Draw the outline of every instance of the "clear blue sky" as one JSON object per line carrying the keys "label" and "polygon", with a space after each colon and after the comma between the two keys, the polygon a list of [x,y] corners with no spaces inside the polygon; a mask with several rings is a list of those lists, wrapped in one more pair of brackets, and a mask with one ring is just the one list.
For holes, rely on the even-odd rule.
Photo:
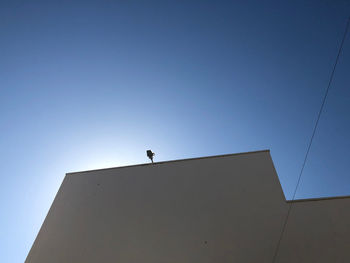
{"label": "clear blue sky", "polygon": [[[350,2],[333,0],[301,1],[37,1],[11,1],[0,1],[0,159],[1,169],[0,262],[23,262],[38,232],[66,172],[148,162],[144,152],[151,148],[156,154],[156,161],[259,150],[270,149],[281,182],[287,198],[291,197],[345,27],[346,20],[350,13]],[[349,157],[350,141],[350,36],[348,35],[329,95],[296,198],[342,195],[350,195]]]}

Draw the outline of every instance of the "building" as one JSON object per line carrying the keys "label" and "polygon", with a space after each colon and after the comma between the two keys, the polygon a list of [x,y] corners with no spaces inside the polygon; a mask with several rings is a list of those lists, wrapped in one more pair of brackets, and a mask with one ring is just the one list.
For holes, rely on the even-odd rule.
{"label": "building", "polygon": [[[26,259],[27,263],[111,262],[130,263],[134,262],[153,263],[233,262],[238,263],[272,263],[273,258],[290,203],[285,198],[269,152],[269,150],[261,151],[181,160],[72,173],[67,174],[33,245]],[[298,200],[294,202],[276,259],[277,263],[350,262],[350,197]]]}

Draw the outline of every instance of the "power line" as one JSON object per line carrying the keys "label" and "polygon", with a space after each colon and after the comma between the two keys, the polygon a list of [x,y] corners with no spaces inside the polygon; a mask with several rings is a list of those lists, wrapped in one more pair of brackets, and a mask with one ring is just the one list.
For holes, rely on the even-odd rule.
{"label": "power line", "polygon": [[350,23],[350,16],[347,21],[344,33],[338,52],[330,77],[326,91],[322,101],[320,109],[318,113],[317,119],[308,146],[304,159],[300,173],[298,179],[293,195],[292,199],[288,208],[287,214],[277,245],[273,258],[272,263],[275,263],[283,236],[285,231],[286,227],[296,194],[299,186],[303,171],[307,160],[312,143],[317,129],[318,125],[328,94],[334,75],[338,62],[340,55],[341,54],[348,30]]}

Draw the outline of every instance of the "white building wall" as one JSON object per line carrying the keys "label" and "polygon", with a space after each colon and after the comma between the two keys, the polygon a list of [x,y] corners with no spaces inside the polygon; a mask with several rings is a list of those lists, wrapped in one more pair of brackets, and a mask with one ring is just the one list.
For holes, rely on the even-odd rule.
{"label": "white building wall", "polygon": [[[209,263],[272,263],[272,259],[288,208],[269,151],[247,153],[167,162],[67,174],[27,258],[26,263],[74,263],[107,262],[130,263],[138,262],[149,263],[191,263],[196,262]],[[350,199],[338,200],[299,202],[294,204],[278,256],[276,263],[303,262],[350,262],[349,245]]]}
{"label": "white building wall", "polygon": [[286,263],[308,263],[312,262],[323,263],[350,263],[350,198],[343,198],[341,199],[335,199],[312,201],[304,201],[294,203],[292,208],[285,232],[282,240],[277,262]]}

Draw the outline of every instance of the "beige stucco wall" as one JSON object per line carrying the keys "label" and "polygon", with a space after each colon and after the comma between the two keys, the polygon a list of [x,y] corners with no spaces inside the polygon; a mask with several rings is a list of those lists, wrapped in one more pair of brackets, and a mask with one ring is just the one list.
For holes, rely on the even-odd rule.
{"label": "beige stucco wall", "polygon": [[170,162],[71,174],[66,176],[26,261],[31,263],[82,262],[114,262],[127,263],[136,262],[153,263],[180,262],[185,263],[204,262],[270,262],[277,240],[287,206],[268,151],[253,153]]}
{"label": "beige stucco wall", "polygon": [[[76,263],[107,262],[130,263],[138,262],[149,263],[191,263],[196,262],[209,263],[271,263],[289,205],[285,199],[268,150],[250,153],[185,160],[67,174],[27,258],[26,263]],[[293,204],[289,220],[281,244],[276,263],[324,263],[350,262],[350,198],[344,199],[298,202]]]}
{"label": "beige stucco wall", "polygon": [[343,199],[336,199],[313,201],[297,202],[293,204],[285,232],[282,240],[277,262],[282,263],[308,263],[312,262],[323,263],[350,263],[350,198]]}

